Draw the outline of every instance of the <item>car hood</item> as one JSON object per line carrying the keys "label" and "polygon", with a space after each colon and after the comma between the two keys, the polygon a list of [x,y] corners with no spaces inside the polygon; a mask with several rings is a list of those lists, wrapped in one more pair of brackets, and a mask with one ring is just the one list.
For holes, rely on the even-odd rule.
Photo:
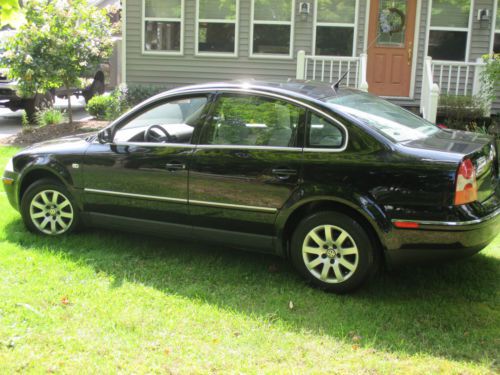
{"label": "car hood", "polygon": [[83,154],[89,145],[89,139],[96,133],[86,133],[82,134],[54,139],[36,143],[26,148],[19,153],[29,152],[31,154],[35,153],[46,154],[66,154],[70,153],[72,154],[79,153]]}

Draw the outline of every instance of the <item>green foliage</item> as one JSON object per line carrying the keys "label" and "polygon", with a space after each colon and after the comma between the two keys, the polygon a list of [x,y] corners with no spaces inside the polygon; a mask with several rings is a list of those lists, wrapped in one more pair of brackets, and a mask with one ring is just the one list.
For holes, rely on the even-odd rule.
{"label": "green foliage", "polygon": [[500,89],[500,54],[496,54],[492,55],[484,55],[483,59],[486,65],[485,69],[482,74],[481,78],[483,85],[485,88],[484,96],[489,100],[495,100],[497,97],[497,93]]}
{"label": "green foliage", "polygon": [[52,125],[56,125],[61,123],[65,121],[66,119],[64,115],[60,110],[54,108],[50,108],[37,113],[37,124],[40,126]]}
{"label": "green foliage", "polygon": [[21,25],[23,21],[23,15],[21,9],[19,5],[19,0],[2,0],[0,6],[0,29],[4,26],[9,25],[13,27],[17,27]]}
{"label": "green foliage", "polygon": [[87,104],[86,109],[90,114],[100,120],[105,120],[112,121],[118,117],[127,110],[126,102],[124,96],[118,90],[114,90],[110,95],[98,95],[93,97]]}
{"label": "green foliage", "polygon": [[157,85],[141,85],[133,84],[129,85],[122,89],[126,96],[126,99],[128,106],[132,107],[153,96],[167,89],[163,86]]}
{"label": "green foliage", "polygon": [[30,126],[30,122],[27,113],[23,109],[21,117],[21,122],[23,127],[27,127]]}
{"label": "green foliage", "polygon": [[444,119],[444,124],[449,128],[461,130],[468,130],[472,122],[480,123],[484,116],[484,103],[481,98],[474,96],[441,95],[439,99],[439,113]]}
{"label": "green foliage", "polygon": [[[36,93],[44,93],[51,89],[61,87],[69,88],[77,85],[80,77],[84,75],[90,66],[95,66],[110,55],[112,51],[111,28],[105,10],[101,10],[87,4],[86,0],[61,0],[57,1],[41,0],[31,0],[26,3],[25,11],[26,23],[21,27],[16,35],[8,40],[5,47],[6,51],[3,56],[2,63],[9,67],[9,77],[19,80],[19,94],[23,97],[31,97]],[[69,101],[68,108],[71,122],[71,109]]]}

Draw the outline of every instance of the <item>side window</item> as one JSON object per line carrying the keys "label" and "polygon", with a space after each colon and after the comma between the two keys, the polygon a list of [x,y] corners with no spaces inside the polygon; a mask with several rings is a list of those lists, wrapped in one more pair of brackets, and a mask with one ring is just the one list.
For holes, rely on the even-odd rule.
{"label": "side window", "polygon": [[265,97],[245,95],[224,95],[217,100],[209,126],[204,138],[208,144],[221,145],[244,145],[286,147],[295,145],[299,123],[304,116],[304,109],[284,101]]}
{"label": "side window", "polygon": [[190,97],[162,103],[149,108],[130,120],[116,131],[114,138],[115,142],[187,143],[190,143],[194,128],[201,116],[207,103],[207,97]]}
{"label": "side window", "polygon": [[340,128],[329,121],[315,114],[311,113],[310,119],[311,117],[308,135],[308,141],[307,143],[308,147],[323,148],[338,148],[342,146],[344,138],[343,132],[340,129]]}

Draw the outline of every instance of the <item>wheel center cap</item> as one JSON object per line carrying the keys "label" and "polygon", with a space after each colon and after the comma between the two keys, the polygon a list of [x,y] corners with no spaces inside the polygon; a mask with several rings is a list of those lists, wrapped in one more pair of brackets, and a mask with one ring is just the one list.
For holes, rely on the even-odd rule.
{"label": "wheel center cap", "polygon": [[336,255],[336,254],[335,250],[331,249],[329,249],[326,251],[326,255],[330,258],[334,258]]}
{"label": "wheel center cap", "polygon": [[54,208],[50,208],[52,209],[49,209],[49,214],[51,215],[55,215],[56,214],[56,210]]}

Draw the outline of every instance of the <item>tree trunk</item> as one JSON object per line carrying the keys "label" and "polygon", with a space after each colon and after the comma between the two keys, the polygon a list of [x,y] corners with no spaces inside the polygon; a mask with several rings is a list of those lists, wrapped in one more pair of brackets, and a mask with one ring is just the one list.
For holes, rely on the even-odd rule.
{"label": "tree trunk", "polygon": [[70,89],[68,84],[67,83],[66,88],[68,103],[68,119],[70,124],[74,123],[73,122],[72,110],[71,101],[71,94]]}

